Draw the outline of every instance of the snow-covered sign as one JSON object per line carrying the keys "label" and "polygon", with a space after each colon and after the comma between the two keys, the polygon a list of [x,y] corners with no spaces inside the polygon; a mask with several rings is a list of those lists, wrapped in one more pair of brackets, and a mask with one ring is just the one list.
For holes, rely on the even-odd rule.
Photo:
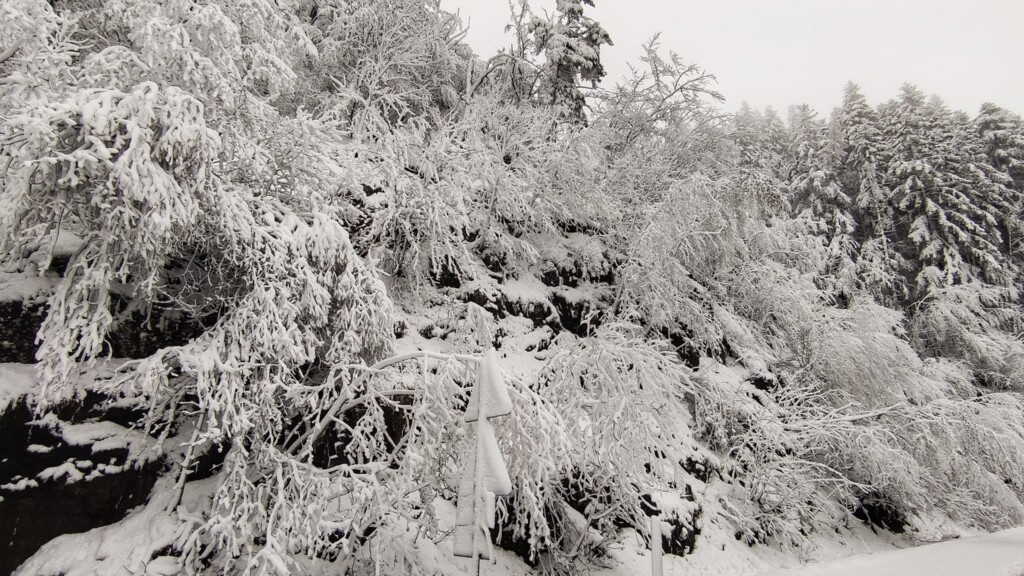
{"label": "snow-covered sign", "polygon": [[492,425],[488,419],[509,415],[512,411],[512,404],[497,362],[496,354],[493,349],[485,353],[478,367],[478,378],[470,397],[465,416],[465,422],[476,423],[475,449],[469,450],[469,459],[459,486],[453,551],[455,556],[489,560],[489,529],[494,527],[496,496],[511,494],[512,484],[499,449]]}

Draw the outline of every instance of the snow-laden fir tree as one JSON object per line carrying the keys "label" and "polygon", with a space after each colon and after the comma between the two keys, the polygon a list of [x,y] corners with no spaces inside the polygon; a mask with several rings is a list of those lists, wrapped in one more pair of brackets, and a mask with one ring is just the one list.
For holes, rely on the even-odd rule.
{"label": "snow-laden fir tree", "polygon": [[839,177],[841,148],[835,124],[821,121],[808,105],[791,107],[789,124],[790,143],[788,153],[790,159],[789,178],[786,187],[790,205],[797,217],[809,219],[826,248],[827,260],[821,275],[830,279],[839,293],[843,294],[856,285],[854,257],[857,252],[855,236],[856,223],[853,213],[853,201],[843,188]]}
{"label": "snow-laden fir tree", "polygon": [[857,260],[857,272],[859,285],[884,302],[896,303],[906,296],[902,273],[902,259],[894,244],[895,231],[890,191],[885,185],[884,167],[882,163],[883,141],[877,113],[868,103],[856,84],[849,82],[844,90],[844,97],[835,119],[842,148],[840,153],[839,180],[846,195],[853,199],[857,228],[855,235],[860,244]]}
{"label": "snow-laden fir tree", "polygon": [[1020,229],[1022,205],[1020,195],[1024,193],[1024,121],[1017,115],[990,103],[982,104],[980,113],[974,121],[988,164],[1007,175],[1010,180],[1004,184],[1016,194],[1008,195],[1003,204],[1001,223],[1001,231],[1004,236],[1004,249],[1020,267],[1022,255],[1020,238],[1024,230]]}
{"label": "snow-laden fir tree", "polygon": [[974,120],[977,131],[983,142],[988,159],[992,166],[1007,173],[1012,179],[1016,188],[1020,191],[1024,185],[1024,122],[1019,115],[991,103],[986,103],[981,106],[979,115]]}
{"label": "snow-laden fir tree", "polygon": [[915,267],[911,338],[922,355],[953,357],[967,362],[981,383],[998,383],[1003,387],[1019,380],[1020,342],[1014,337],[1020,325],[1016,290],[1009,283],[1014,274],[1012,264],[1004,250],[1000,223],[1014,201],[1013,191],[1005,185],[1006,177],[989,165],[967,116],[951,112],[937,98],[927,103],[921,91],[906,85],[900,98],[888,107],[886,135],[889,155],[888,174],[896,199],[898,229],[905,230],[909,241],[902,245],[904,255]]}
{"label": "snow-laden fir tree", "polygon": [[743,102],[733,118],[734,125],[733,134],[737,157],[736,164],[740,174],[740,184],[745,191],[760,202],[764,201],[779,211],[786,207],[782,187],[787,177],[786,140],[785,126],[773,109],[769,108],[762,113]]}
{"label": "snow-laden fir tree", "polygon": [[611,38],[600,24],[584,14],[584,6],[594,6],[593,0],[557,0],[555,12],[544,17],[535,16],[528,25],[535,55],[544,54],[543,69],[536,92],[543,103],[564,106],[566,117],[575,122],[585,122],[585,97],[577,83],[590,82],[594,87],[606,74],[600,59],[601,46],[612,44]]}
{"label": "snow-laden fir tree", "polygon": [[977,279],[997,283],[1006,282],[1007,272],[999,247],[1001,240],[992,206],[976,187],[992,184],[975,171],[977,159],[961,121],[938,101],[926,102],[923,93],[914,86],[904,85],[901,96],[886,108],[884,136],[887,144],[887,182],[892,188],[898,213],[897,228],[905,232],[907,240],[901,250],[914,265],[914,293],[918,299],[936,289]]}

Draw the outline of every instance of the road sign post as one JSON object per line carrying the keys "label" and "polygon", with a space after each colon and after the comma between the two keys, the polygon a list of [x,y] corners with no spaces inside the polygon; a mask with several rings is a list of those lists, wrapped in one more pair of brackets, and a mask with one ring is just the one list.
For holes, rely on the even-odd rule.
{"label": "road sign post", "polygon": [[475,437],[459,487],[453,552],[455,556],[473,558],[473,570],[479,574],[479,559],[491,559],[490,529],[495,525],[496,497],[510,494],[513,486],[501,455],[490,419],[509,415],[512,411],[512,404],[497,362],[496,352],[492,349],[485,353],[478,367],[477,380],[471,394],[465,415],[466,423],[475,423]]}

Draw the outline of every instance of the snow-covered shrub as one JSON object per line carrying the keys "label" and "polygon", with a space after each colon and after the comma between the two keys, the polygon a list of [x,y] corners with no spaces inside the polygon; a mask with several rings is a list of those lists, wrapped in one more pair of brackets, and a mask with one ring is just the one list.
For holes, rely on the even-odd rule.
{"label": "snow-covered shrub", "polygon": [[375,137],[373,158],[378,164],[370,175],[381,191],[366,199],[368,223],[357,241],[379,255],[382,265],[416,288],[427,283],[456,284],[487,276],[487,269],[511,276],[532,264],[539,255],[527,235],[557,232],[562,227],[584,223],[589,226],[612,216],[599,209],[599,191],[588,198],[583,191],[594,192],[588,183],[597,172],[589,140],[569,134],[559,138],[552,130],[557,115],[547,108],[510,105],[484,89],[463,107],[462,112],[434,122],[410,121],[389,136]]}
{"label": "snow-covered shrub", "polygon": [[942,399],[909,409],[893,426],[901,445],[930,471],[927,480],[929,503],[964,521],[989,529],[1018,525],[1024,520],[1024,487],[1019,480],[1024,469],[1024,453],[1016,448],[1024,438],[1024,422],[1022,398],[1016,393],[993,393],[965,399]]}
{"label": "snow-covered shrub", "polygon": [[[828,525],[844,514],[839,506],[854,508],[866,497],[878,500],[913,525],[915,517],[936,510],[989,529],[1019,523],[1021,505],[1020,486],[1015,480],[1021,469],[1020,450],[1005,448],[1020,443],[1019,395],[1002,393],[976,397],[962,370],[954,366],[919,360],[905,341],[892,342],[891,313],[876,314],[862,308],[856,318],[864,322],[833,326],[829,334],[812,340],[826,346],[812,346],[805,365],[788,368],[780,374],[785,378],[768,391],[738,386],[711,377],[697,378],[696,414],[699,436],[713,448],[726,452],[734,464],[729,473],[743,488],[733,488],[739,500],[734,504],[737,528],[755,538],[769,538],[782,543],[807,543],[805,531]],[[748,499],[757,505],[753,512],[743,510],[742,502]],[[957,489],[969,479],[971,490]]]}
{"label": "snow-covered shrub", "polygon": [[1017,303],[1018,296],[1016,289],[996,287],[976,282],[952,286],[934,292],[918,304],[911,325],[911,340],[924,357],[940,356],[964,361],[974,372],[979,383],[992,388],[1024,391],[1024,345],[1019,336],[1024,321]]}
{"label": "snow-covered shrub", "polygon": [[[579,506],[589,525],[606,537],[614,536],[617,521],[646,531],[641,505],[641,495],[675,486],[685,474],[682,469],[684,459],[698,449],[689,430],[690,417],[686,397],[693,393],[689,370],[679,363],[665,343],[646,339],[638,326],[612,322],[601,327],[590,337],[578,339],[563,335],[555,343],[557,350],[540,375],[538,393],[560,413],[575,415],[565,421],[566,433],[572,440],[563,472],[565,484],[563,496]],[[555,551],[571,562],[580,543],[569,543],[570,547]]]}
{"label": "snow-covered shrub", "polygon": [[921,467],[895,443],[890,432],[871,425],[872,421],[887,413],[887,409],[868,411],[832,405],[826,392],[804,385],[788,384],[769,392],[735,384],[710,375],[696,380],[699,385],[695,405],[699,436],[728,457],[725,473],[732,484],[731,517],[738,532],[750,541],[770,541],[785,546],[808,546],[808,533],[835,524],[845,516],[844,506],[854,507],[858,496],[874,489],[898,501],[922,506],[925,501]]}
{"label": "snow-covered shrub", "polygon": [[[236,90],[264,82],[261,76],[234,78],[230,69],[240,63],[217,52],[222,48],[237,48],[235,38],[214,47],[199,40],[203,30],[190,28],[181,5],[137,2],[124,6],[124,24],[138,32],[134,54],[121,47],[88,54],[78,66],[65,57],[62,81],[40,78],[3,84],[4,121],[0,152],[7,170],[1,175],[5,260],[24,257],[69,232],[83,240],[49,304],[48,316],[40,332],[39,369],[44,381],[43,404],[76,395],[75,373],[107,352],[112,294],[169,306],[208,322],[206,331],[190,341],[124,364],[106,387],[149,410],[150,427],[169,435],[181,422],[193,421],[193,443],[232,442],[213,510],[180,545],[188,560],[265,568],[289,563],[295,554],[351,553],[365,530],[403,509],[404,485],[371,481],[372,491],[360,487],[363,478],[387,469],[376,457],[392,445],[380,435],[387,429],[382,408],[375,402],[356,425],[347,449],[358,453],[370,472],[321,468],[308,456],[288,450],[309,425],[302,416],[357,396],[360,368],[389,353],[392,337],[391,303],[375,274],[352,249],[346,230],[348,212],[333,201],[354,186],[352,152],[338,148],[346,140],[332,117],[282,116],[269,103]],[[358,523],[344,528],[308,515],[311,507],[325,512],[343,477],[358,494],[340,515]],[[39,59],[51,61],[69,45],[55,32],[50,45],[25,54],[18,64],[25,78]],[[238,106],[232,115],[217,107],[226,98]],[[215,82],[233,78],[242,85],[228,82],[218,94]],[[208,73],[193,77],[189,62]],[[173,82],[201,95],[161,85]],[[160,65],[161,57],[186,66]],[[41,94],[25,99],[26,86]]]}
{"label": "snow-covered shrub", "polygon": [[161,89],[154,83],[140,83],[127,93],[116,90],[80,90],[67,95],[53,94],[50,100],[16,110],[4,126],[4,143],[1,153],[13,165],[3,178],[3,200],[13,214],[4,231],[8,257],[18,257],[68,229],[84,240],[68,266],[63,284],[50,300],[50,311],[42,330],[42,346],[38,354],[49,382],[68,379],[75,361],[92,359],[103,353],[104,339],[112,321],[109,309],[113,284],[132,282],[136,291],[152,298],[163,266],[178,240],[199,223],[201,207],[211,191],[207,178],[218,144],[217,134],[207,127],[199,103],[176,88]]}
{"label": "snow-covered shrub", "polygon": [[381,267],[414,287],[435,283],[458,284],[477,275],[476,266],[464,241],[470,225],[463,181],[452,181],[450,169],[434,163],[443,152],[428,126],[419,124],[414,127],[406,127],[385,140],[385,149],[380,152],[383,174],[379,175],[381,191],[368,198],[367,223],[358,241],[374,253]]}
{"label": "snow-covered shrub", "polygon": [[341,101],[332,100],[331,105],[341,107],[350,120],[353,133],[358,137],[385,135],[398,126],[440,114],[457,106],[466,81],[467,50],[458,46],[460,21],[455,16],[441,13],[435,5],[417,0],[355,0],[338,3],[316,5],[312,23],[319,57],[317,71],[325,85],[319,88],[336,92]]}
{"label": "snow-covered shrub", "polygon": [[717,299],[715,278],[717,266],[733,258],[732,233],[727,211],[716,196],[714,185],[705,178],[697,177],[673,188],[661,203],[651,208],[648,223],[632,241],[624,263],[619,269],[615,311],[627,318],[635,318],[654,328],[673,332],[686,329],[688,344],[702,350],[718,350],[722,336],[714,320],[712,309]]}
{"label": "snow-covered shrub", "polygon": [[181,548],[189,562],[202,564],[207,556],[224,567],[259,568],[295,566],[295,562],[326,560],[351,565],[358,551],[377,535],[392,529],[436,530],[430,503],[442,486],[457,484],[449,478],[460,455],[458,447],[464,443],[460,408],[465,401],[464,383],[473,376],[454,360],[434,367],[435,376],[428,376],[428,358],[420,358],[410,370],[390,373],[358,367],[337,369],[322,385],[326,394],[294,407],[289,414],[298,424],[293,434],[283,438],[254,438],[251,443],[235,443],[225,462],[224,477],[214,497],[210,517],[198,520]]}
{"label": "snow-covered shrub", "polygon": [[834,510],[836,504],[828,495],[842,487],[842,478],[816,459],[816,439],[808,436],[823,429],[812,426],[800,430],[787,428],[787,421],[799,422],[811,418],[812,408],[791,402],[800,397],[791,390],[781,402],[769,401],[746,388],[712,373],[698,378],[694,406],[697,436],[713,450],[720,451],[728,458],[724,473],[733,484],[730,518],[739,534],[749,541],[770,539],[784,545],[806,542],[800,531],[822,525],[828,518],[820,513]]}
{"label": "snow-covered shrub", "polygon": [[840,309],[822,306],[817,320],[811,324],[798,352],[800,356],[794,375],[795,379],[816,384],[836,395],[836,402],[851,402],[866,408],[886,406],[907,401],[923,401],[935,399],[937,392],[920,388],[918,372],[923,364],[903,337],[902,315],[895,311],[875,304],[870,298],[856,296],[847,309]]}

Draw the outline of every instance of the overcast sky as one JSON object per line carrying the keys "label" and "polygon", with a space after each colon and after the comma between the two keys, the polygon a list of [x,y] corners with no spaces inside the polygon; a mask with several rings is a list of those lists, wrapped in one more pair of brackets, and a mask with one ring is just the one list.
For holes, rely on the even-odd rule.
{"label": "overcast sky", "polygon": [[[938,94],[948,105],[975,115],[982,102],[990,101],[1024,115],[1024,0],[595,0],[597,6],[586,11],[609,31],[615,46],[603,48],[602,56],[612,84],[627,72],[626,62],[636,62],[642,43],[660,30],[663,49],[677,51],[685,61],[699,64],[717,76],[719,89],[727,99],[724,109],[732,111],[744,100],[759,108],[773,106],[784,116],[789,104],[808,103],[824,116],[841,103],[843,87],[848,80],[858,83],[873,105],[895,96],[903,82],[912,82],[928,94]],[[467,40],[480,56],[489,56],[509,43],[503,29],[508,19],[508,0],[441,0],[445,10],[460,10],[463,21],[471,24]],[[555,0],[531,0],[533,11],[553,10]]]}

